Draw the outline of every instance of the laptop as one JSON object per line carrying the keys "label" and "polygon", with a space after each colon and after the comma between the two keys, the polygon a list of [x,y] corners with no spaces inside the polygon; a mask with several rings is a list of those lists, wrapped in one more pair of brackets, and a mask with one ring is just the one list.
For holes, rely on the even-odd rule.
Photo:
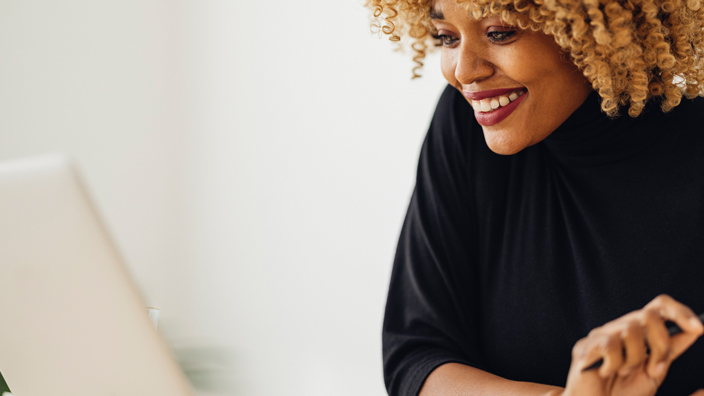
{"label": "laptop", "polygon": [[15,396],[182,396],[193,395],[189,384],[150,320],[144,303],[69,160],[60,154],[43,157],[0,162],[0,371]]}

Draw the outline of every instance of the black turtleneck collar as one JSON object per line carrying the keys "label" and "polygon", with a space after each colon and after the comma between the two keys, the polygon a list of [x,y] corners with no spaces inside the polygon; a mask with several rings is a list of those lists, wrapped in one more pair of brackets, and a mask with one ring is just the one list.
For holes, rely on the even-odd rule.
{"label": "black turtleneck collar", "polygon": [[669,114],[663,114],[660,108],[659,101],[651,100],[638,118],[633,118],[627,115],[627,107],[621,107],[621,115],[615,118],[609,118],[600,108],[601,99],[596,91],[593,91],[573,114],[549,136],[542,143],[559,162],[572,165],[602,165],[620,161],[631,156],[652,145],[656,139],[663,131]]}

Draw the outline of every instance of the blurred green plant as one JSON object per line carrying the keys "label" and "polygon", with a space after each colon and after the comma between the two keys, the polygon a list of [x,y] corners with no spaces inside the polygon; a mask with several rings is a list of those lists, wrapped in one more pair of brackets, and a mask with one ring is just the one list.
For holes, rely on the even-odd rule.
{"label": "blurred green plant", "polygon": [[179,346],[171,345],[172,349],[178,363],[193,387],[197,390],[205,391],[225,396],[232,396],[240,394],[238,387],[239,381],[237,381],[237,362],[235,358],[235,354],[231,349],[224,347],[196,345],[198,346]]}

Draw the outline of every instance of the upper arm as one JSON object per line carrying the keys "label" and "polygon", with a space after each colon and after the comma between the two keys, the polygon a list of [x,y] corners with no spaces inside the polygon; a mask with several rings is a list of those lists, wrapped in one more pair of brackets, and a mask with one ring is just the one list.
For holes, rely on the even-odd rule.
{"label": "upper arm", "polygon": [[442,96],[421,151],[416,184],[402,230],[394,263],[385,315],[383,334],[385,378],[390,394],[413,394],[418,392],[426,376],[438,365],[452,361],[481,366],[476,344],[476,321],[478,306],[475,270],[472,265],[476,234],[474,225],[467,156],[470,149],[473,130],[473,116],[469,107],[451,86]]}

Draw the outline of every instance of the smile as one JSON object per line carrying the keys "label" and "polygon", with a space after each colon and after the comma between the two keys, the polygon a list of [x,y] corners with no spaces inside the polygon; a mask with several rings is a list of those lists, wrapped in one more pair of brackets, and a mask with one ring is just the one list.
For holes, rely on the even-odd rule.
{"label": "smile", "polygon": [[507,106],[509,104],[514,101],[526,92],[525,88],[520,88],[515,90],[509,94],[487,98],[479,100],[472,100],[471,103],[474,110],[479,112],[486,113],[491,112],[501,107]]}
{"label": "smile", "polygon": [[519,88],[511,92],[507,92],[501,95],[488,98],[483,98],[480,100],[470,100],[477,122],[483,126],[489,126],[494,125],[502,121],[510,115],[518,106],[526,96],[527,90],[524,88]]}

